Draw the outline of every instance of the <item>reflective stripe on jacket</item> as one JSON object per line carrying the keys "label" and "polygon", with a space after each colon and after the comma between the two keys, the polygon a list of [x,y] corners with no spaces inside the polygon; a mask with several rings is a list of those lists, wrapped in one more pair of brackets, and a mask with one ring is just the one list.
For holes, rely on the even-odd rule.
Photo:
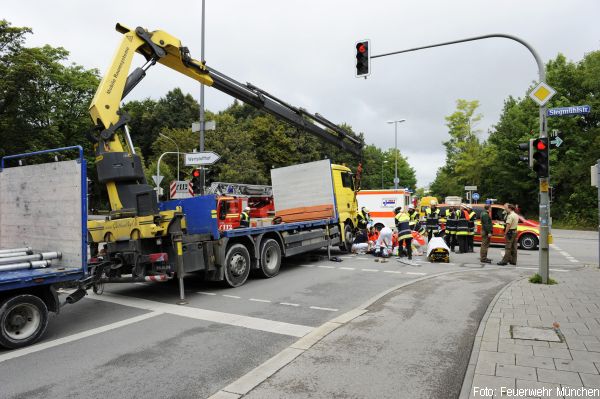
{"label": "reflective stripe on jacket", "polygon": [[412,234],[410,226],[410,218],[408,214],[404,213],[399,213],[401,214],[396,215],[396,224],[398,231],[398,239],[401,240],[408,239],[412,239]]}

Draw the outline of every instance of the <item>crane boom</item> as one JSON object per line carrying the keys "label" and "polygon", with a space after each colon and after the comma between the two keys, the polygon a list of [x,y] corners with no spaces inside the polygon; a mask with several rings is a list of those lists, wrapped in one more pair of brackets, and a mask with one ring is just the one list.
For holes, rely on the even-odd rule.
{"label": "crane boom", "polygon": [[[152,187],[146,183],[139,156],[135,154],[132,148],[126,150],[120,137],[117,132],[125,127],[129,118],[119,107],[121,101],[145,76],[148,69],[156,63],[160,63],[205,85],[210,86],[276,117],[299,129],[304,130],[344,150],[357,155],[361,155],[363,140],[346,131],[318,114],[312,114],[303,109],[292,106],[263,90],[251,84],[243,84],[191,57],[187,47],[182,46],[180,40],[165,32],[159,30],[150,32],[143,28],[132,29],[117,23],[116,30],[124,35],[107,73],[103,78],[90,105],[90,115],[99,132],[98,136],[93,138],[96,142],[96,163],[99,181],[106,184],[112,211],[125,215],[146,216],[157,213],[157,206]],[[133,70],[127,77],[135,52],[145,56],[146,64]]]}

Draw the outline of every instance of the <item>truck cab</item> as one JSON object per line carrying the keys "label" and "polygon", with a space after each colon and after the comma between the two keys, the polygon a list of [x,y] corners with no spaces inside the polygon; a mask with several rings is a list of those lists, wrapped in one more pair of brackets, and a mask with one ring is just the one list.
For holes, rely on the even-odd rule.
{"label": "truck cab", "polygon": [[358,203],[356,195],[356,187],[354,175],[349,168],[343,165],[331,164],[334,193],[341,229],[344,233],[343,238],[345,247],[349,250],[352,244],[354,237],[354,230],[357,226]]}

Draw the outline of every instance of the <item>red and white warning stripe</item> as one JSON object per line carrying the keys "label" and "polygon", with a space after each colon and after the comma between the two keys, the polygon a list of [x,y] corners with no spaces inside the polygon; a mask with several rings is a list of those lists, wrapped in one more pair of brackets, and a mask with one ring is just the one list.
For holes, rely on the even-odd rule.
{"label": "red and white warning stripe", "polygon": [[161,274],[163,275],[157,275],[145,276],[145,281],[150,282],[162,282],[170,280],[172,278],[165,274]]}

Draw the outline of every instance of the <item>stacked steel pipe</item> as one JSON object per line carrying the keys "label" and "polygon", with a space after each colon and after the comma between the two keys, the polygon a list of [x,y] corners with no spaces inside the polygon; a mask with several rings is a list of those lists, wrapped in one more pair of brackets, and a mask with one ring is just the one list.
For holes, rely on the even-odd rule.
{"label": "stacked steel pipe", "polygon": [[50,266],[53,259],[61,259],[62,255],[61,252],[44,252],[34,253],[30,247],[23,247],[25,248],[4,249],[0,250],[0,272],[5,271],[11,271],[25,269],[31,269],[44,268]]}

